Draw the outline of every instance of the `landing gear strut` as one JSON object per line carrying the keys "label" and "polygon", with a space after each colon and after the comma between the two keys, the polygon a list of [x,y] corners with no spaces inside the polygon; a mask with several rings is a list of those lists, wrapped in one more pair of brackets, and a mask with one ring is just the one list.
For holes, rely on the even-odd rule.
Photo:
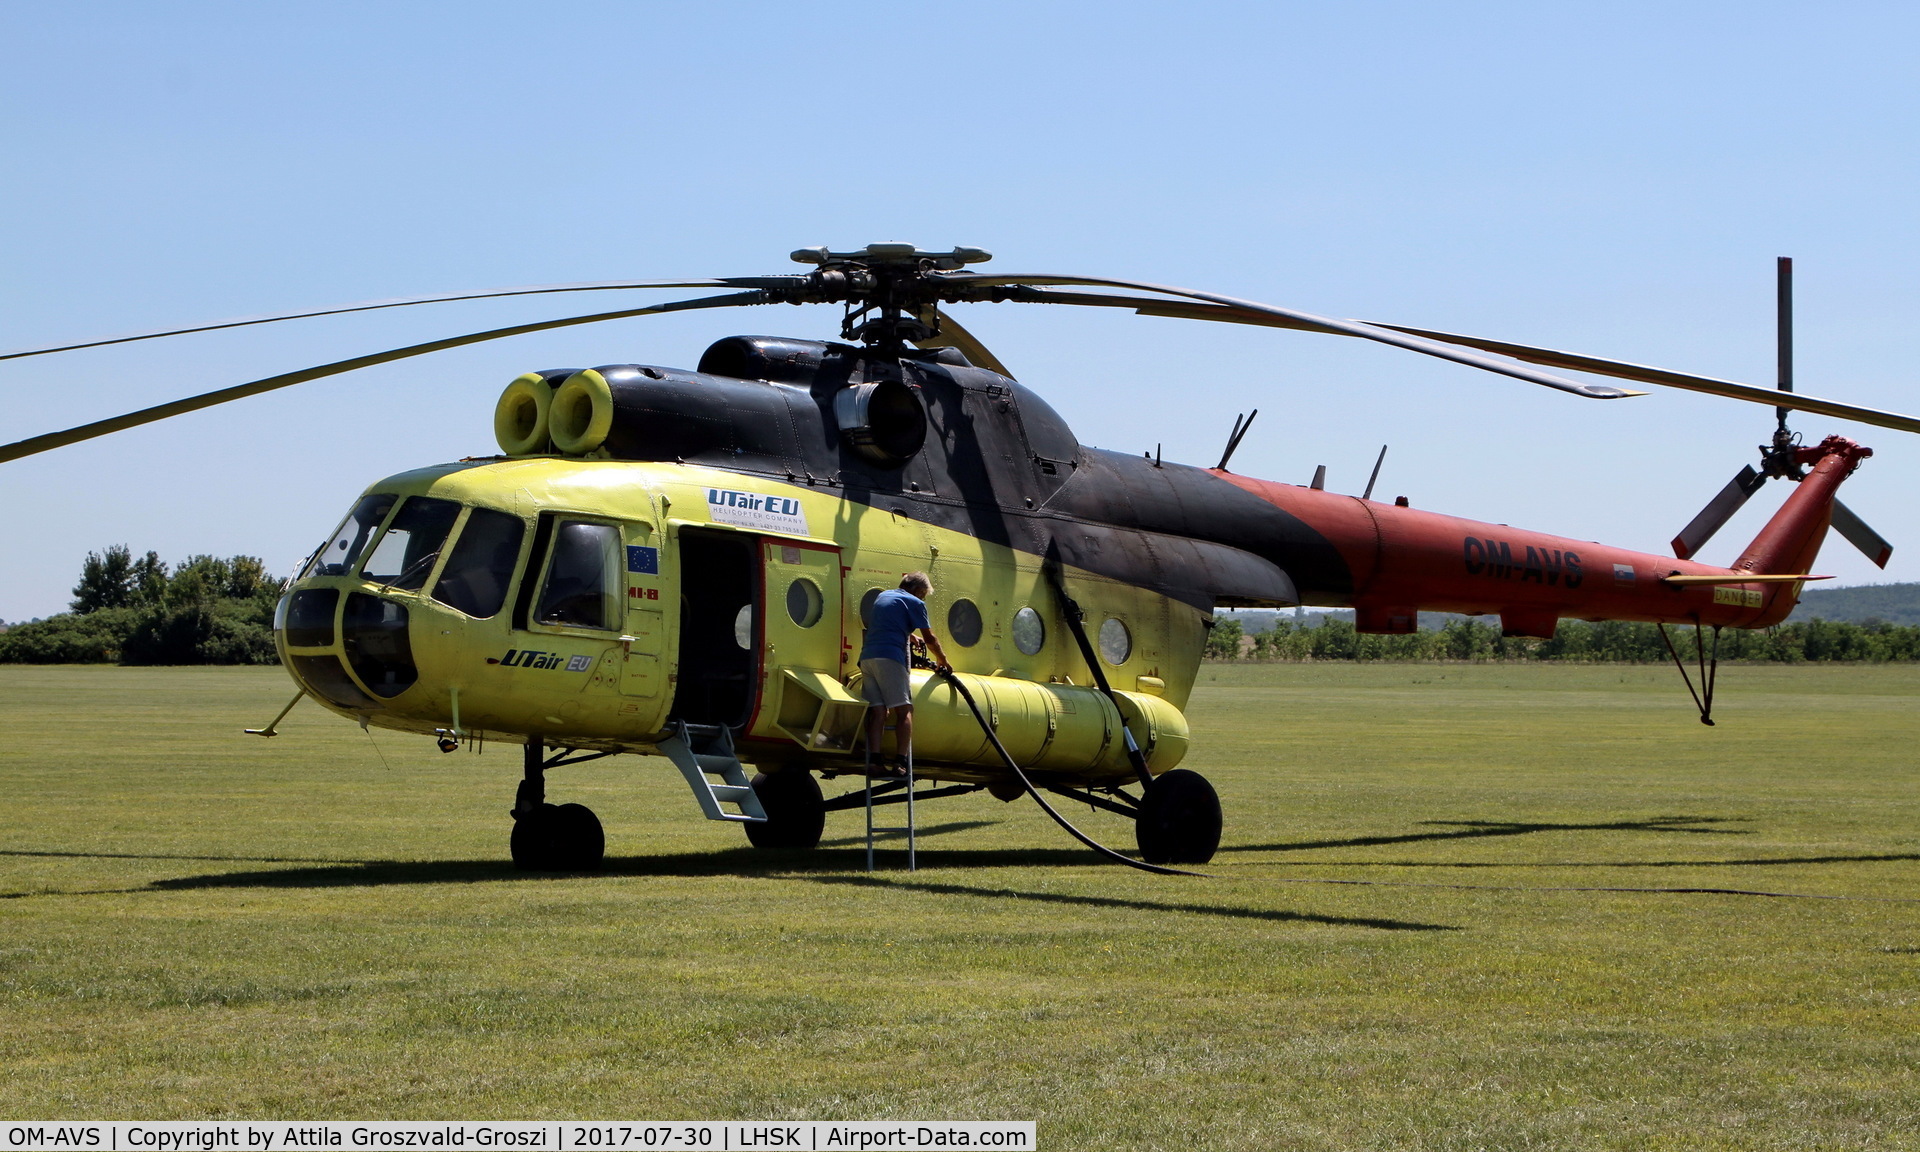
{"label": "landing gear strut", "polygon": [[516,867],[525,871],[593,871],[601,867],[604,859],[604,832],[598,819],[588,807],[575,803],[556,806],[545,802],[544,772],[550,765],[545,761],[543,741],[530,735],[525,746],[524,773],[512,812],[514,824],[510,840],[511,856]]}

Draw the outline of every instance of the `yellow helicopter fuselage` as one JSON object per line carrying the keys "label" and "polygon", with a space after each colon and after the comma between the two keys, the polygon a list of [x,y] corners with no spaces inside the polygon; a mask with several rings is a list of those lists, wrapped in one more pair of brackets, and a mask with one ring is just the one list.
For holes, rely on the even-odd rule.
{"label": "yellow helicopter fuselage", "polygon": [[[1184,707],[1202,654],[1207,615],[1194,606],[1082,569],[1065,570],[1115,694],[1098,692],[1035,555],[925,523],[827,489],[675,463],[522,456],[411,470],[370,486],[361,507],[384,512],[374,524],[347,523],[288,590],[277,630],[287,668],[313,698],[334,711],[384,728],[470,740],[542,740],[549,746],[646,753],[668,737],[676,719],[733,727],[744,758],[766,767],[857,768],[862,714],[858,669],[864,605],[910,570],[928,571],[935,587],[928,606],[947,653],[1010,751],[1039,778],[1094,784],[1132,779],[1121,728],[1124,719],[1156,774],[1176,765],[1188,746]],[[1005,777],[999,758],[951,685],[919,670],[913,674],[917,771],[928,778],[980,783]],[[494,556],[461,545],[464,537],[488,533]],[[488,566],[488,594],[473,596],[474,566]]]}

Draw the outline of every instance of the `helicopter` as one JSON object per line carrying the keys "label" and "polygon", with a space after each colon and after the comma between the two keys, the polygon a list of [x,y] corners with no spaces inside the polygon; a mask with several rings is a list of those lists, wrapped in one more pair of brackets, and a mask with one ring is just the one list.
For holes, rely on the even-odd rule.
{"label": "helicopter", "polygon": [[[453,336],[266,378],[0,447],[0,462],[358,368],[526,333],[678,311],[784,304],[842,305],[839,340],[727,335],[689,369],[631,363],[525,372],[509,382],[493,411],[498,452],[406,471],[374,482],[288,582],[273,621],[279,657],[299,691],[264,736],[304,697],[354,722],[431,737],[446,751],[496,742],[522,746],[509,854],[525,870],[587,870],[604,860],[605,830],[585,805],[547,802],[549,771],[624,752],[664,757],[682,773],[707,818],[739,823],[758,848],[815,848],[830,811],[983,792],[1004,800],[1060,794],[1133,819],[1140,866],[1161,872],[1211,859],[1222,836],[1223,810],[1213,785],[1181,764],[1192,738],[1185,711],[1219,609],[1351,606],[1360,633],[1413,633],[1421,610],[1498,616],[1504,635],[1551,637],[1561,619],[1642,621],[1707,630],[1771,627],[1791,612],[1831,526],[1884,567],[1892,548],[1835,499],[1838,487],[1873,452],[1837,435],[1806,445],[1786,427],[1791,409],[1920,433],[1920,419],[1794,392],[1791,379],[1791,263],[1780,264],[1781,379],[1775,389],[1449,332],[1334,318],[1182,288],[1087,276],[981,274],[986,250],[876,243],[857,250],[799,249],[802,274],[537,286],[346,305],[4,353],[0,360],[262,323],[466,299],[669,288],[724,288],[722,293]],[[1675,540],[1673,558],[1455,517],[1325,490],[1244,477],[1227,467],[1252,418],[1238,422],[1217,465],[1199,467],[1081,445],[1066,421],[947,312],[968,303],[1043,303],[1363,338],[1596,400],[1646,394],[1546,372],[1562,368],[1775,406],[1775,437]],[[931,609],[953,667],[913,670],[914,762],[907,782],[874,783],[856,655],[872,599],[910,570],[931,575]],[[1793,480],[1796,489],[1729,568],[1695,563],[1697,549],[1770,477]],[[1710,724],[1713,681],[1702,647],[1698,704]],[[819,783],[845,775],[864,785],[828,799]]]}

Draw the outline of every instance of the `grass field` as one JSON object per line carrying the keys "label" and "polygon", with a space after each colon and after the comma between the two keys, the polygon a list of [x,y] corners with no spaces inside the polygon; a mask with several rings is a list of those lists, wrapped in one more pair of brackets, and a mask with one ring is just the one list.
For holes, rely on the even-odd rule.
{"label": "grass field", "polygon": [[[1032,807],[973,795],[923,808],[922,871],[862,872],[857,812],[833,817],[825,849],[799,857],[751,853],[735,828],[705,822],[665,761],[624,757],[555,772],[552,797],[591,804],[608,824],[611,868],[597,877],[525,878],[503,860],[518,748],[440,755],[423,739],[364,732],[302,704],[273,741],[246,737],[292,694],[278,669],[0,668],[0,1115],[11,1118],[1034,1118],[1045,1149],[1498,1148],[1920,1148],[1920,667],[1727,668],[1717,728],[1701,727],[1670,668],[1390,665],[1211,667],[1192,705],[1196,767],[1219,785],[1229,824],[1209,879],[1159,878],[1094,862]],[[1123,820],[1068,805],[1069,815],[1107,843],[1132,845]]]}

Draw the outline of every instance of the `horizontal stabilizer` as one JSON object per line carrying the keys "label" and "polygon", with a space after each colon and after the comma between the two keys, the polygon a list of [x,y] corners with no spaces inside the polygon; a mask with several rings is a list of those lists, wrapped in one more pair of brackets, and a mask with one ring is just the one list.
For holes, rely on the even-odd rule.
{"label": "horizontal stabilizer", "polygon": [[1676,574],[1664,578],[1663,582],[1673,586],[1733,585],[1751,583],[1782,583],[1833,579],[1833,576],[1804,574],[1765,574],[1745,573],[1725,575],[1690,575]]}

